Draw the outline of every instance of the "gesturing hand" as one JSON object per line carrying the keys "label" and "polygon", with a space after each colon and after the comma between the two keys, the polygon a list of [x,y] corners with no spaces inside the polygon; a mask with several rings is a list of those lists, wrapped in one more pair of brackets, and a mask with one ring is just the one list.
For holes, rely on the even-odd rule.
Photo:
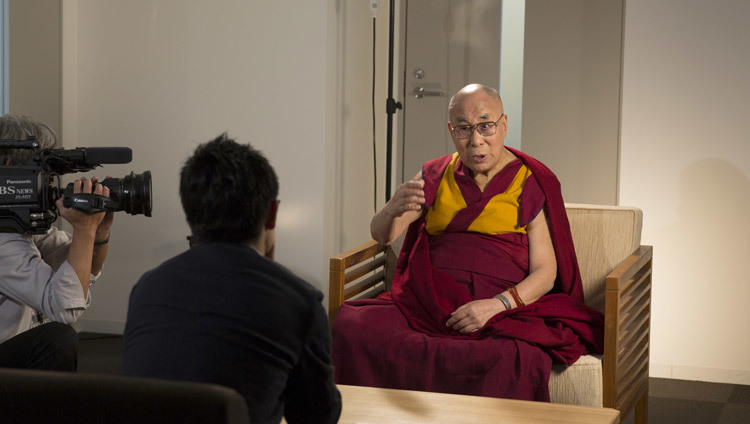
{"label": "gesturing hand", "polygon": [[503,305],[498,299],[486,299],[476,300],[465,304],[456,309],[446,323],[446,326],[450,327],[462,333],[468,333],[476,331],[480,329],[495,315],[505,310]]}
{"label": "gesturing hand", "polygon": [[405,182],[398,187],[388,204],[390,214],[394,217],[400,217],[405,213],[411,211],[421,211],[425,202],[423,187],[424,187],[424,180],[420,179],[416,179]]}

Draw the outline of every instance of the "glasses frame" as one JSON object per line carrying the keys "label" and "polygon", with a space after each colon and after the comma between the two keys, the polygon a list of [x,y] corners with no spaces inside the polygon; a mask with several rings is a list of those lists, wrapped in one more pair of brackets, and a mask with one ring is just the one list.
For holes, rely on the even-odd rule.
{"label": "glasses frame", "polygon": [[[496,134],[499,123],[506,114],[502,113],[497,121],[490,121],[480,122],[473,125],[467,125],[463,124],[455,127],[449,122],[450,127],[453,134],[457,139],[466,139],[471,138],[475,130],[476,130],[479,135],[484,137],[488,137]],[[492,130],[492,134],[482,134],[478,129],[480,125],[485,125],[488,124],[492,124],[492,126],[487,129]],[[468,126],[469,132],[466,136],[462,137],[458,135],[458,131],[466,128]]]}

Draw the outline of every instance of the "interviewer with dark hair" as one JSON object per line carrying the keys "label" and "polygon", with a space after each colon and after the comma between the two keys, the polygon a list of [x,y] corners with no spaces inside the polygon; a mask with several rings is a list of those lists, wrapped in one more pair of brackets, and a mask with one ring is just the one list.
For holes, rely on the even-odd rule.
{"label": "interviewer with dark hair", "polygon": [[[78,338],[71,326],[92,302],[89,287],[99,275],[108,252],[109,233],[113,220],[113,212],[102,212],[89,215],[73,209],[65,208],[60,198],[56,204],[59,215],[72,225],[72,235],[53,227],[45,234],[33,235],[0,232],[0,367],[75,371],[77,366]],[[43,149],[59,148],[57,137],[49,127],[26,116],[14,114],[0,116],[0,140],[25,140],[32,135]],[[31,158],[31,149],[0,148],[0,166],[25,166]],[[109,196],[109,189],[99,184],[94,185],[95,179],[80,178],[74,182],[74,193],[91,193]]]}
{"label": "interviewer with dark hair", "polygon": [[283,415],[289,423],[335,423],[341,411],[340,395],[333,381],[333,371],[330,360],[330,328],[321,302],[323,294],[272,260],[275,239],[274,232],[277,208],[278,181],[274,170],[262,154],[248,145],[240,145],[224,134],[196,149],[181,171],[180,195],[191,232],[191,248],[144,275],[132,290],[124,339],[123,373],[127,375],[214,383],[232,387],[246,397],[252,423],[279,423]]}

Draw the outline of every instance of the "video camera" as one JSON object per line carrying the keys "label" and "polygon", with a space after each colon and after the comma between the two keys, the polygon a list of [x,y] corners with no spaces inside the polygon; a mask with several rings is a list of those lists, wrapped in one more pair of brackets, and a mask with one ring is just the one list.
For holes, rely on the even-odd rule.
{"label": "video camera", "polygon": [[97,183],[110,188],[110,198],[90,193],[73,193],[73,183],[68,184],[64,191],[61,187],[60,176],[67,173],[89,171],[103,164],[120,164],[129,163],[132,159],[132,150],[126,147],[78,148],[68,150],[62,149],[42,149],[34,137],[30,137],[25,140],[0,140],[0,149],[31,149],[33,155],[31,161],[18,165],[0,166],[0,232],[6,232],[28,234],[44,234],[50,229],[51,225],[58,217],[55,201],[62,196],[64,205],[91,214],[106,211],[124,211],[132,215],[142,214],[151,217],[152,206],[151,185],[151,173],[147,170],[141,174],[131,173],[123,178],[108,178]]}

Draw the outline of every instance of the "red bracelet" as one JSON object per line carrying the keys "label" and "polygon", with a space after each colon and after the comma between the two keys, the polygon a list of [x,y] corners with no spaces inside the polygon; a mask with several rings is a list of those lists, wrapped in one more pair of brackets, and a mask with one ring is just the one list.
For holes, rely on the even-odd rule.
{"label": "red bracelet", "polygon": [[517,305],[517,307],[521,307],[525,306],[525,305],[518,293],[516,287],[512,287],[508,289],[508,290],[511,295],[515,301]]}

